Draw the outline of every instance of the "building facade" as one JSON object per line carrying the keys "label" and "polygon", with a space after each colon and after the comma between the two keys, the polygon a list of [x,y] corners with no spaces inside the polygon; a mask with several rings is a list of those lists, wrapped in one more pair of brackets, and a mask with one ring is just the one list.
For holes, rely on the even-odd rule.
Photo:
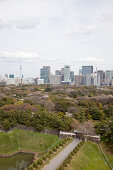
{"label": "building facade", "polygon": [[88,86],[92,85],[92,78],[93,70],[93,66],[82,66],[82,75],[84,75],[84,85]]}
{"label": "building facade", "polygon": [[40,79],[44,79],[44,83],[47,84],[51,83],[50,82],[50,66],[44,66],[42,67],[44,68],[40,69]]}
{"label": "building facade", "polygon": [[70,82],[70,66],[69,65],[65,65],[64,68],[64,82]]}
{"label": "building facade", "polygon": [[70,71],[70,77],[72,84],[74,81],[74,71]]}
{"label": "building facade", "polygon": [[50,84],[61,84],[62,78],[62,76],[60,75],[51,75],[50,78]]}

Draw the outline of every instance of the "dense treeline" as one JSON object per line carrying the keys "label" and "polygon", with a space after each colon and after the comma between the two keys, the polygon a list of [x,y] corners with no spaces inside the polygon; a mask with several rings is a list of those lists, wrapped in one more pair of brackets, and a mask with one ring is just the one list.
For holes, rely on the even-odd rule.
{"label": "dense treeline", "polygon": [[9,130],[11,126],[12,127],[13,127],[17,125],[22,125],[31,126],[35,128],[36,130],[40,131],[44,129],[44,128],[48,128],[60,130],[70,130],[71,128],[72,119],[69,117],[67,117],[63,114],[57,114],[53,113],[49,114],[48,112],[44,111],[40,111],[33,113],[30,111],[7,111],[0,110],[0,123],[2,128],[3,126],[5,130]]}
{"label": "dense treeline", "polygon": [[107,143],[113,145],[113,88],[96,89],[96,87],[92,87],[78,86],[80,87],[60,85],[56,86],[45,85],[37,86],[29,85],[25,85],[21,87],[9,86],[0,87],[0,127],[1,127],[7,130],[11,127],[13,127],[19,124],[33,127],[37,130],[43,130],[44,128],[48,128],[60,130],[70,130],[74,129],[77,125],[74,125],[76,119],[80,123],[86,122],[92,120],[95,125],[96,132],[101,135],[101,139]]}

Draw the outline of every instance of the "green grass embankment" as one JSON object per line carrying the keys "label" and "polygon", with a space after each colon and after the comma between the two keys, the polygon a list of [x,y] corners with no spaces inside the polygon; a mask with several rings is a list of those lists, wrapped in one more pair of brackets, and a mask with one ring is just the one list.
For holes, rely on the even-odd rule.
{"label": "green grass embankment", "polygon": [[110,170],[110,169],[103,156],[101,152],[98,147],[98,145],[89,141],[87,142],[83,145],[83,147],[79,150],[80,151],[76,153],[71,162],[68,166],[69,167],[63,169],[67,170]]}
{"label": "green grass embankment", "polygon": [[18,151],[19,150],[24,150],[28,151],[41,153],[46,150],[46,149],[52,145],[58,140],[58,136],[54,135],[44,134],[36,132],[32,132],[23,130],[16,129],[8,133],[4,133],[0,132],[0,154],[11,154]]}

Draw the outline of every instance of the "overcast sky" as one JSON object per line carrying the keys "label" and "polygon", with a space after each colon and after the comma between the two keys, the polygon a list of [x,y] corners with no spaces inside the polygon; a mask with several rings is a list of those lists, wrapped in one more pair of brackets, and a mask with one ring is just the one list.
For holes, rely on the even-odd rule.
{"label": "overcast sky", "polygon": [[17,76],[19,76],[19,66],[21,62],[23,69],[22,71],[25,77],[29,76],[38,76],[40,69],[43,65],[51,65],[51,71],[53,74],[55,69],[60,69],[63,65],[67,64],[71,65],[71,70],[74,70],[76,75],[78,73],[78,69],[83,65],[92,65],[96,68],[101,69],[113,69],[113,0],[0,0],[0,75],[4,75],[6,73],[13,73]]}

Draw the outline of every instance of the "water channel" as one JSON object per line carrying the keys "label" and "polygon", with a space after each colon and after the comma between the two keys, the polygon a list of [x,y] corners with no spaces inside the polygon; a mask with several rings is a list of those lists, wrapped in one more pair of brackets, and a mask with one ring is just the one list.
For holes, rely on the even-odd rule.
{"label": "water channel", "polygon": [[34,155],[32,154],[23,153],[19,153],[15,155],[8,158],[4,158],[0,157],[0,170],[23,170],[31,164],[33,160]]}

